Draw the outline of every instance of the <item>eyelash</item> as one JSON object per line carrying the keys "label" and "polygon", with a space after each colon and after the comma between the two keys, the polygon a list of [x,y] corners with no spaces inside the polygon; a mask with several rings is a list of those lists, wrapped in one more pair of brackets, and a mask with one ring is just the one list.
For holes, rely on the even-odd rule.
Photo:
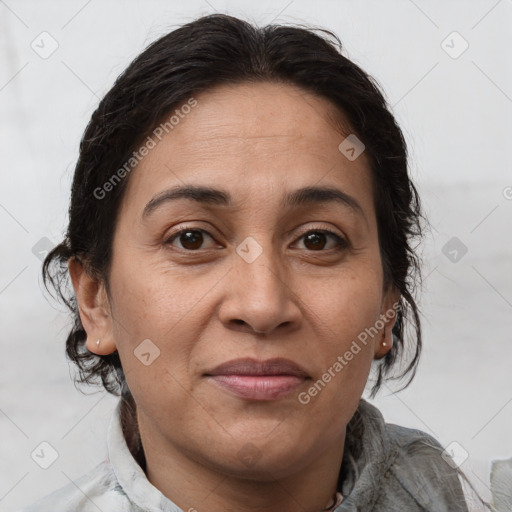
{"label": "eyelash", "polygon": [[[346,250],[349,246],[349,244],[347,240],[341,237],[332,231],[327,229],[317,228],[319,229],[311,229],[303,233],[297,240],[299,240],[311,233],[321,233],[333,237],[336,242],[336,247],[331,249],[314,251],[316,250],[310,250],[310,252],[326,252]],[[172,242],[182,234],[191,231],[197,231],[207,235],[213,239],[213,236],[205,230],[192,226],[188,227],[185,227],[175,233],[164,242],[165,245],[172,245]],[[179,247],[175,248],[179,250],[189,252],[199,252],[201,249],[192,250]]]}

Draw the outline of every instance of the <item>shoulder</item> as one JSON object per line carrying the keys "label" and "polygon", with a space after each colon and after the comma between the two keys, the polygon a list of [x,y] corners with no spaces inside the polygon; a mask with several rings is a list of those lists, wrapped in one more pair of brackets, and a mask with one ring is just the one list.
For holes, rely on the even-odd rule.
{"label": "shoulder", "polygon": [[[467,504],[459,477],[460,471],[437,440],[431,435],[421,430],[409,428],[386,422],[380,410],[372,404],[361,398],[352,436],[358,438],[359,453],[358,457],[360,477],[355,487],[358,503],[364,503],[366,510],[390,511],[399,510],[417,511],[424,510],[434,510],[438,512],[468,512]],[[347,490],[350,490],[350,479],[347,479]],[[363,427],[357,430],[357,423]]]}
{"label": "shoulder", "polygon": [[425,432],[420,430],[387,423],[386,430],[392,449],[396,456],[394,466],[399,467],[414,464],[419,468],[427,470],[434,468],[438,471],[445,472],[451,474],[455,473],[453,464],[448,456],[444,454],[444,449],[437,439]]}
{"label": "shoulder", "polygon": [[79,510],[83,512],[96,512],[100,510],[108,510],[113,511],[118,510],[129,511],[133,510],[130,506],[126,496],[118,485],[116,478],[109,461],[103,461],[83,476],[59,489],[58,489],[17,512],[68,512]]}
{"label": "shoulder", "polygon": [[393,457],[393,461],[388,470],[388,477],[394,479],[404,492],[408,493],[422,506],[428,510],[447,511],[468,511],[460,481],[458,469],[441,444],[432,436],[424,431],[408,428],[393,424],[386,424],[386,429]]}

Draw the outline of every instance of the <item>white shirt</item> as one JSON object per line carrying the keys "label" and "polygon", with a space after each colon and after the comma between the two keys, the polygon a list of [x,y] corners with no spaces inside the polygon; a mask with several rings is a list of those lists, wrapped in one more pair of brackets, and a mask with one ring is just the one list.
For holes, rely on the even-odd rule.
{"label": "white shirt", "polygon": [[[150,483],[145,474],[129,450],[123,432],[120,419],[121,400],[120,399],[111,417],[108,429],[107,445],[108,449],[108,458],[73,483],[72,482],[37,501],[18,512],[100,512],[201,512],[192,508],[184,511],[175,504]],[[331,510],[335,511],[342,500],[342,496],[338,492],[336,504]]]}

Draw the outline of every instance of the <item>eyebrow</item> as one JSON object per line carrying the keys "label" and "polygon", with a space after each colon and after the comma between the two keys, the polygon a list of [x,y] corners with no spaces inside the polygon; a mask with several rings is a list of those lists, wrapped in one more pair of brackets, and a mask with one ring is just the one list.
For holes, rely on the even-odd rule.
{"label": "eyebrow", "polygon": [[[231,195],[226,191],[207,186],[189,185],[183,185],[163,191],[154,196],[146,205],[142,214],[143,221],[166,202],[182,199],[188,199],[199,203],[229,207],[233,205],[233,201]],[[284,205],[291,207],[296,207],[314,204],[320,204],[337,203],[346,206],[367,221],[366,217],[362,208],[358,201],[353,197],[342,191],[334,187],[322,187],[308,186],[293,191],[287,194],[284,198]]]}

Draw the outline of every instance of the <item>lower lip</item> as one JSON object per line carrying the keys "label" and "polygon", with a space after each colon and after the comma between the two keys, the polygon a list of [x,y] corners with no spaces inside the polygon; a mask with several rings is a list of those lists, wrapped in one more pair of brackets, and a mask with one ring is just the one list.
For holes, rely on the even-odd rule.
{"label": "lower lip", "polygon": [[291,393],[303,384],[306,379],[292,375],[262,376],[234,375],[216,375],[208,377],[218,385],[241,398],[252,400],[275,400]]}

